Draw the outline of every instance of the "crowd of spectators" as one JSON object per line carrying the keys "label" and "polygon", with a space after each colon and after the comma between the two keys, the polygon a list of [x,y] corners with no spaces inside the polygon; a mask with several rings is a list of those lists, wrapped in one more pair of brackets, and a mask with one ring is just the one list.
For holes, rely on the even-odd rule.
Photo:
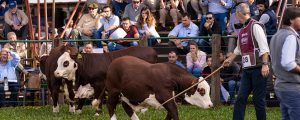
{"label": "crowd of spectators", "polygon": [[[264,26],[268,35],[273,35],[277,29],[277,19],[274,11],[271,7],[273,0],[191,0],[159,0],[159,10],[155,11],[145,0],[91,0],[87,5],[88,12],[82,16],[74,29],[71,27],[68,28],[64,38],[73,40],[82,39],[108,39],[131,38],[137,38],[144,37],[145,40],[148,40],[148,46],[154,46],[160,44],[161,40],[156,38],[160,37],[158,30],[167,30],[168,27],[173,29],[167,34],[170,38],[168,45],[176,48],[168,54],[169,62],[176,64],[185,69],[197,77],[204,76],[210,73],[211,61],[213,60],[209,56],[211,53],[211,39],[189,39],[189,37],[208,36],[216,34],[236,36],[243,25],[240,24],[235,14],[235,6],[241,3],[247,3],[250,7],[252,17]],[[17,4],[14,0],[1,0],[0,4],[0,15],[4,21],[4,29],[3,31],[4,39],[11,40],[15,40],[19,39],[26,40],[28,36],[28,18],[22,10],[18,9]],[[82,53],[93,53],[95,47],[104,49],[104,52],[109,52],[126,48],[132,46],[137,46],[138,42],[135,41],[131,42],[120,40],[107,42],[78,42],[80,43],[72,42],[66,43],[76,47],[83,47]],[[17,43],[1,44],[1,48],[6,48],[1,51],[4,60],[7,54],[11,54],[16,58],[10,66],[19,69],[17,71],[25,73],[23,66],[18,61],[19,58],[24,59],[26,52],[25,43]],[[234,102],[234,86],[237,86],[239,67],[234,63],[230,68],[221,70],[221,80],[231,96],[230,99]],[[221,61],[226,58],[226,53],[232,53],[236,45],[236,38],[230,38],[226,44],[223,38],[221,43],[222,47]],[[52,43],[42,43],[39,56],[50,53]],[[178,59],[178,55],[186,55],[186,66]],[[50,38],[55,38],[59,33],[60,27],[58,31],[49,31],[51,34]],[[167,22],[170,17],[171,26],[168,26]],[[197,14],[189,14],[191,9],[189,7]],[[1,71],[0,81],[3,81],[3,76]],[[222,48],[228,44],[227,50]],[[183,39],[179,39],[176,37],[187,37]],[[0,97],[0,104],[3,99]],[[1,64],[6,64],[5,60]],[[18,75],[14,78],[11,79],[17,79]],[[73,26],[73,20],[70,26]],[[152,13],[157,12],[158,14]]]}

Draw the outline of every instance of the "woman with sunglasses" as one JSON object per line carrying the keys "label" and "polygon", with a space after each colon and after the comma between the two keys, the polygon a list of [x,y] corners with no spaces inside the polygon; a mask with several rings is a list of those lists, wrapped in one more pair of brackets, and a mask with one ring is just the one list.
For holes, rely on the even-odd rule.
{"label": "woman with sunglasses", "polygon": [[141,11],[141,13],[138,18],[137,24],[138,30],[141,36],[143,36],[144,41],[145,40],[148,40],[148,46],[154,46],[156,44],[161,42],[160,39],[155,39],[156,37],[160,37],[155,28],[155,19],[153,15],[151,13],[149,8],[148,7],[144,7]]}

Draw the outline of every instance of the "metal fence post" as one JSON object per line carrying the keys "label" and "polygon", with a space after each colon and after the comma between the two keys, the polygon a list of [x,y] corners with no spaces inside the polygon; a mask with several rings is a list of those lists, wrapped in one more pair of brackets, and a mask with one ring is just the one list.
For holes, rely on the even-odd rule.
{"label": "metal fence post", "polygon": [[[220,59],[219,59],[221,48],[221,35],[219,34],[213,34],[212,37],[212,71],[216,70],[220,65]],[[220,78],[220,72],[217,72],[217,73],[213,75],[211,79],[212,79],[211,85],[212,89],[211,90],[211,94],[212,100],[214,105],[219,105],[220,103],[220,83],[221,85]]]}

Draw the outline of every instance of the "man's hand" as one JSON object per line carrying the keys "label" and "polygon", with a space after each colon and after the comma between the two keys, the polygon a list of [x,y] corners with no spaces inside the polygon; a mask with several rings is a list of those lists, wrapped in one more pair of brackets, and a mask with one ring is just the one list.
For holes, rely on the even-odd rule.
{"label": "man's hand", "polygon": [[227,67],[231,64],[232,60],[228,58],[225,60],[224,59],[223,66]]}
{"label": "man's hand", "polygon": [[206,22],[205,21],[204,27],[207,29],[211,28],[210,27],[210,23]]}
{"label": "man's hand", "polygon": [[253,4],[255,0],[248,0],[249,4],[252,5]]}
{"label": "man's hand", "polygon": [[177,39],[173,40],[172,40],[178,49],[179,48],[183,48],[183,46],[181,44],[181,40]]}
{"label": "man's hand", "polygon": [[94,33],[90,30],[84,29],[83,32],[84,35],[88,36],[92,36],[93,34]]}
{"label": "man's hand", "polygon": [[269,66],[267,65],[262,65],[261,73],[263,77],[267,77],[269,74]]}
{"label": "man's hand", "polygon": [[225,6],[226,4],[224,0],[221,0],[219,1],[220,5]]}
{"label": "man's hand", "polygon": [[192,52],[191,51],[191,55],[193,62],[196,62],[198,58],[196,53]]}

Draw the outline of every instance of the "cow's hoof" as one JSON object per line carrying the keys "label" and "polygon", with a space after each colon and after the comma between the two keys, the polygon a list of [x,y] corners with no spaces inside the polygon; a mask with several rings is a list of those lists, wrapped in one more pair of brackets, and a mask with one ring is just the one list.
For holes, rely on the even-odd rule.
{"label": "cow's hoof", "polygon": [[92,106],[93,108],[97,108],[99,106],[100,102],[100,100],[96,99],[95,98],[92,102]]}
{"label": "cow's hoof", "polygon": [[95,116],[100,116],[100,114],[99,113],[95,113]]}
{"label": "cow's hoof", "polygon": [[69,112],[71,113],[75,113],[75,106],[71,107],[73,106],[69,106]]}
{"label": "cow's hoof", "polygon": [[149,108],[143,108],[142,110],[141,108],[141,113],[145,113],[148,109]]}
{"label": "cow's hoof", "polygon": [[53,107],[53,113],[58,113],[59,111],[59,106],[58,105],[55,107]]}
{"label": "cow's hoof", "polygon": [[77,110],[76,109],[75,114],[81,114],[82,112],[82,110]]}

